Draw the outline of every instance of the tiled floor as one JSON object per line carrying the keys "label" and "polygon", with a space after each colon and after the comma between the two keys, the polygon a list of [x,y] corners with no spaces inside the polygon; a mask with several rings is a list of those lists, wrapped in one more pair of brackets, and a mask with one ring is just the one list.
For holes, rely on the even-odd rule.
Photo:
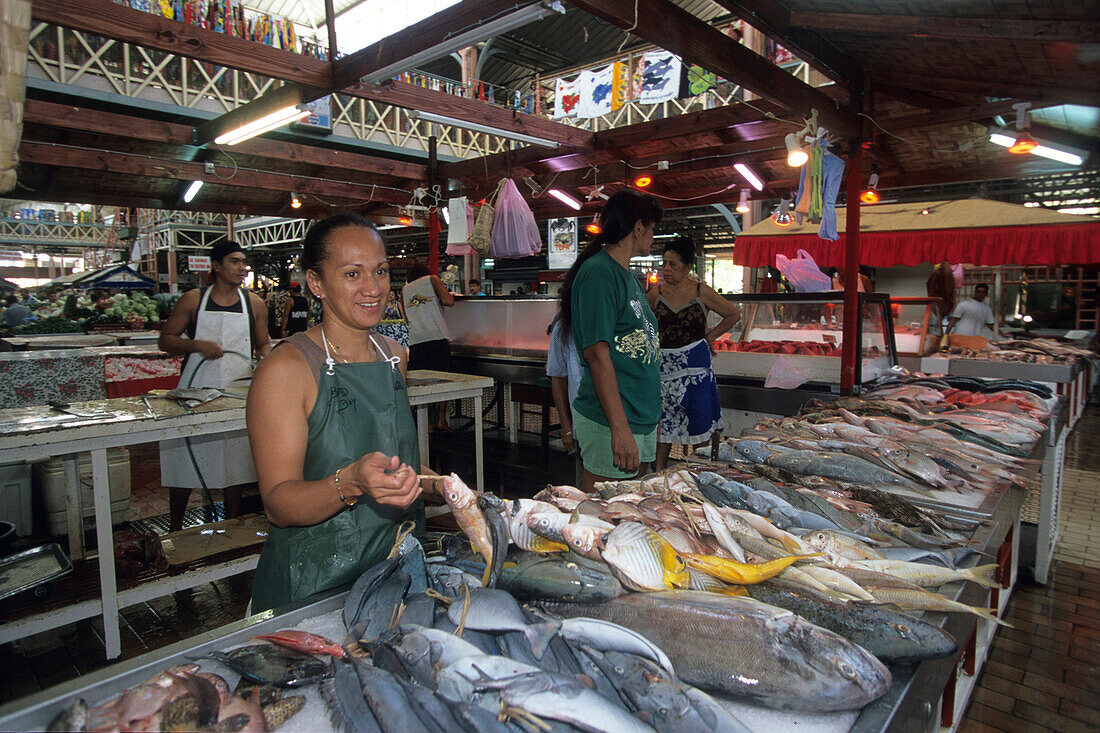
{"label": "tiled floor", "polygon": [[1060,536],[1048,584],[1044,587],[1024,580],[1018,583],[1005,618],[1015,629],[1002,629],[994,640],[993,649],[960,730],[964,733],[985,733],[994,731],[1063,732],[1100,730],[1100,556],[1095,552],[1100,542],[1100,446],[1095,437],[1100,429],[1100,407],[1091,405],[1067,441],[1066,469],[1063,481]]}
{"label": "tiled floor", "polygon": [[[1067,468],[1063,490],[1061,539],[1048,585],[1042,586],[1021,579],[1008,607],[1007,620],[1016,627],[1000,631],[960,730],[966,733],[984,733],[989,731],[1066,732],[1100,730],[1100,565],[1090,552],[1100,538],[1100,445],[1094,437],[1100,429],[1100,407],[1091,406],[1070,438],[1067,448]],[[123,610],[123,658],[129,658],[219,626],[241,617],[251,591],[251,573]],[[0,645],[0,702],[14,699],[104,666],[101,623],[88,621],[13,644]],[[166,511],[166,497],[160,488],[155,445],[134,449],[133,494],[145,516]],[[200,492],[193,492],[192,504],[201,502]]]}

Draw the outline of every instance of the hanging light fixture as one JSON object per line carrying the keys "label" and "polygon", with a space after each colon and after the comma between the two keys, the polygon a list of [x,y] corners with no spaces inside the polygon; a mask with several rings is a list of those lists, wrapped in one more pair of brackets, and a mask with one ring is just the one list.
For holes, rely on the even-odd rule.
{"label": "hanging light fixture", "polygon": [[594,236],[599,234],[602,232],[602,228],[599,222],[599,214],[597,213],[593,218],[593,220],[584,228],[588,233]]}
{"label": "hanging light fixture", "polygon": [[808,160],[809,156],[801,146],[800,135],[792,134],[785,135],[785,144],[787,151],[787,165],[794,168],[802,167]]}
{"label": "hanging light fixture", "polygon": [[881,197],[877,189],[880,174],[876,171],[872,171],[869,178],[868,187],[861,192],[858,199],[864,204],[872,205],[880,202]]}
{"label": "hanging light fixture", "polygon": [[296,193],[292,193],[290,199],[290,206],[294,209],[300,208],[302,204],[301,201]]}
{"label": "hanging light fixture", "polygon": [[1008,146],[1008,153],[1020,155],[1030,153],[1040,145],[1031,137],[1029,130],[1030,120],[1027,109],[1031,106],[1031,102],[1020,102],[1012,105],[1016,112],[1016,119],[1015,123],[1018,133],[1012,144]]}
{"label": "hanging light fixture", "polygon": [[783,197],[771,218],[775,225],[784,228],[791,226],[793,222],[793,218],[789,212],[791,200],[787,197]]}
{"label": "hanging light fixture", "polygon": [[571,208],[579,211],[582,207],[581,202],[574,197],[567,193],[558,189],[552,188],[547,190],[546,192]]}
{"label": "hanging light fixture", "polygon": [[750,210],[748,195],[748,189],[742,189],[740,196],[740,198],[735,210],[739,213],[748,213]]}
{"label": "hanging light fixture", "polygon": [[411,216],[406,214],[402,214],[398,219],[399,224],[406,226],[413,226],[414,222]]}
{"label": "hanging light fixture", "polygon": [[645,174],[637,176],[634,180],[634,185],[639,188],[647,188],[652,184],[653,180],[652,176]]}

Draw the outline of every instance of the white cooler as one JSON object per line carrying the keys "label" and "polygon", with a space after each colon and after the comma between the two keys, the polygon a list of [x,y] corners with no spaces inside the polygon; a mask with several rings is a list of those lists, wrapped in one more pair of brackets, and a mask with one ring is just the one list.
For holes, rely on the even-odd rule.
{"label": "white cooler", "polygon": [[12,523],[15,527],[16,536],[23,537],[32,533],[31,466],[24,463],[13,463],[0,466],[0,520]]}
{"label": "white cooler", "polygon": [[[60,457],[56,457],[34,465],[34,481],[40,508],[44,507],[51,536],[67,534],[68,528],[66,512],[66,480],[64,464]],[[128,520],[129,501],[131,490],[130,456],[127,449],[120,447],[106,450],[110,492],[112,523]],[[79,454],[78,465],[85,529],[91,529],[96,525],[87,519],[94,516],[94,502],[92,488],[92,470],[90,454],[86,452]]]}

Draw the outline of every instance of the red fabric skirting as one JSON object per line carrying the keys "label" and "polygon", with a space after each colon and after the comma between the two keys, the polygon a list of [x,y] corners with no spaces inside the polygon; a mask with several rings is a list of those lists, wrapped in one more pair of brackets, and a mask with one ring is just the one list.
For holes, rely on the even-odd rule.
{"label": "red fabric skirting", "polygon": [[[964,263],[978,266],[1091,264],[1100,263],[1100,222],[1038,227],[1000,227],[860,233],[860,264],[875,267],[906,266],[938,262]],[[794,257],[799,249],[805,249],[821,267],[844,267],[845,233],[836,242],[825,241],[815,235],[775,236],[738,236],[734,248],[734,264],[753,267],[774,266],[776,253]]]}
{"label": "red fabric skirting", "polygon": [[180,378],[177,374],[172,376],[143,379],[134,379],[126,381],[106,383],[107,398],[131,397],[139,396],[153,390],[171,390],[177,387]]}

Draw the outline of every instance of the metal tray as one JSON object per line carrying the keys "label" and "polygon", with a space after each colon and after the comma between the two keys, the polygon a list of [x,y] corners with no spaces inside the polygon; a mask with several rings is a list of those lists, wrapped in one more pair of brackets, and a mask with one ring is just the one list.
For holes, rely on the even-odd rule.
{"label": "metal tray", "polygon": [[[22,592],[42,585],[72,572],[73,566],[58,544],[50,543],[0,559],[0,600],[10,597]],[[45,574],[36,575],[35,565],[42,564]]]}

